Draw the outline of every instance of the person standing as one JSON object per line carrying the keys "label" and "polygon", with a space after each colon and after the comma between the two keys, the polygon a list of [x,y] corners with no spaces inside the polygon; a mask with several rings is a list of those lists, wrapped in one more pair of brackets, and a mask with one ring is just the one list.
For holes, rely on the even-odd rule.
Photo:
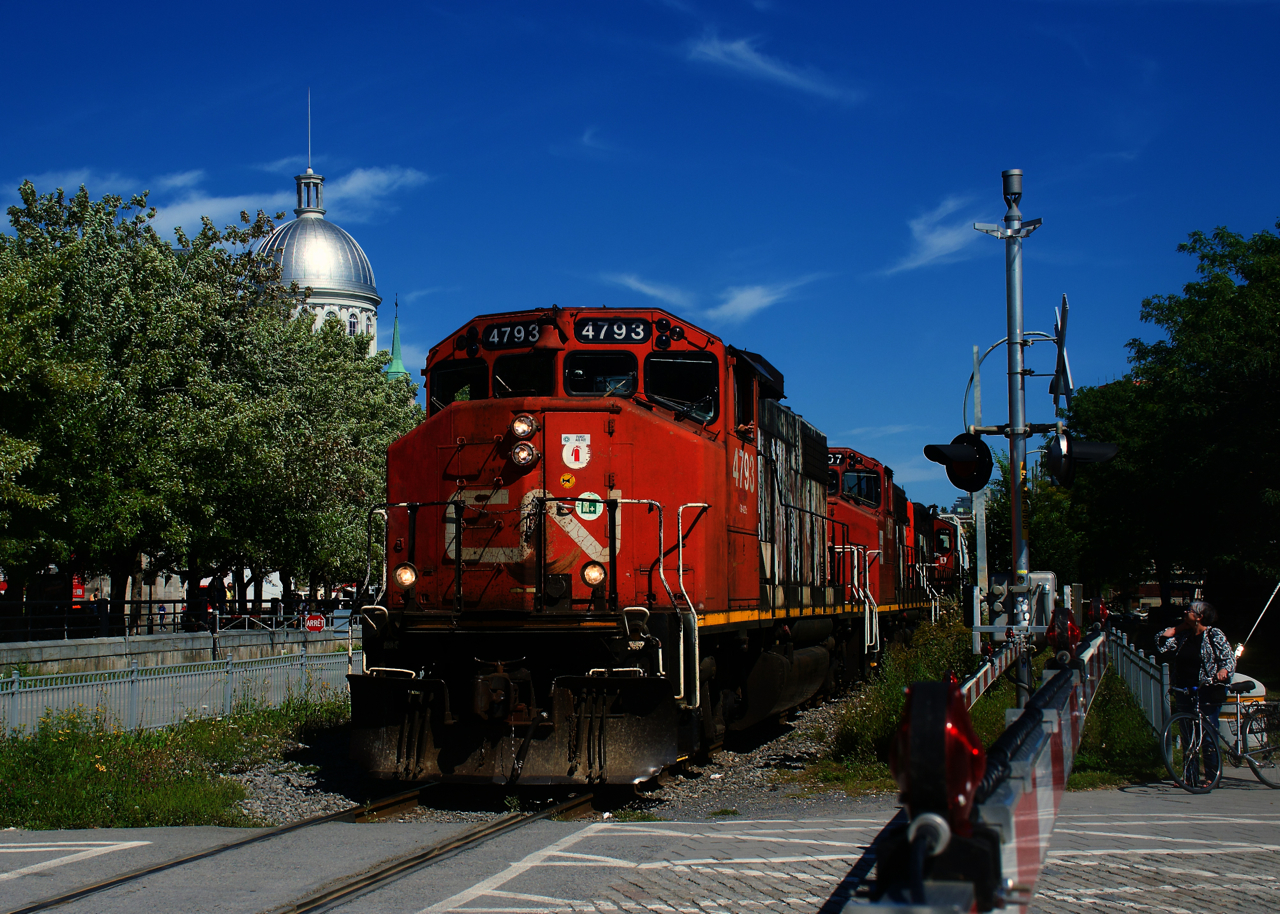
{"label": "person standing", "polygon": [[[1188,606],[1180,623],[1159,633],[1156,638],[1157,650],[1162,653],[1174,652],[1174,682],[1179,688],[1200,688],[1200,707],[1206,733],[1216,733],[1219,725],[1219,714],[1226,695],[1224,685],[1235,671],[1235,655],[1224,633],[1216,627],[1217,611],[1212,604],[1197,600]],[[1194,713],[1195,699],[1190,694],[1176,693],[1176,710]]]}
{"label": "person standing", "polygon": [[166,605],[162,603],[158,605],[159,628],[160,633],[165,631]]}

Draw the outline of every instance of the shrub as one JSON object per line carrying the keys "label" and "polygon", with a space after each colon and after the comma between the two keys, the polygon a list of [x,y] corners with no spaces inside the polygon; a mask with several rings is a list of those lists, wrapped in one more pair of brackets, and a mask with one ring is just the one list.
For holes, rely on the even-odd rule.
{"label": "shrub", "polygon": [[980,658],[972,653],[972,635],[959,610],[953,607],[944,610],[936,623],[920,624],[906,643],[888,645],[883,655],[879,676],[867,683],[840,716],[831,744],[833,759],[852,765],[883,763],[887,758],[888,743],[900,722],[905,699],[905,688],[916,681],[939,681],[953,672],[961,681],[977,668]]}

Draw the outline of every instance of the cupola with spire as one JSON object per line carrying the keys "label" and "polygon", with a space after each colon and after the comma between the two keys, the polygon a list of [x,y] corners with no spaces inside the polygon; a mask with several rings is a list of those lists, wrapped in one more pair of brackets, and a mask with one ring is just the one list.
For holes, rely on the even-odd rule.
{"label": "cupola with spire", "polygon": [[324,197],[324,176],[314,173],[310,161],[310,127],[308,123],[308,163],[305,172],[295,176],[298,204],[294,211],[296,219],[278,226],[258,250],[272,255],[281,266],[281,282],[286,285],[296,281],[300,289],[310,288],[312,293],[303,306],[314,312],[317,330],[329,317],[337,319],[345,331],[352,336],[362,333],[370,336],[369,354],[376,352],[377,310],[381,302],[370,262],[361,247],[350,234],[325,218]]}

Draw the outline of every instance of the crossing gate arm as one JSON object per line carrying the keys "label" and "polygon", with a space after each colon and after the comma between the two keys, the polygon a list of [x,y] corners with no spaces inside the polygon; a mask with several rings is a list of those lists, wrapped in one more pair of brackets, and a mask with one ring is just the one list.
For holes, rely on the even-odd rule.
{"label": "crossing gate arm", "polygon": [[966,708],[971,708],[997,678],[1017,660],[1023,647],[1022,641],[1010,641],[999,651],[989,658],[983,666],[963,683],[961,690],[965,700]]}
{"label": "crossing gate arm", "polygon": [[[998,861],[998,879],[986,871],[979,875],[998,884],[994,892],[983,891],[977,878],[967,882],[955,873],[967,869],[955,851],[946,850],[957,841],[944,818],[932,811],[916,814],[905,828],[908,842],[921,837],[920,867],[910,879],[903,872],[878,872],[874,896],[881,899],[868,905],[846,905],[844,914],[853,914],[858,907],[935,914],[1002,909],[1026,914],[1047,853],[1058,810],[1080,741],[1086,717],[1107,665],[1108,647],[1105,633],[1095,632],[1079,646],[1068,669],[1046,670],[1042,684],[1023,710],[1010,709],[1007,728],[986,753],[986,770],[975,793],[970,846],[985,842]],[[934,860],[946,863],[952,872],[938,874]],[[909,722],[913,728],[924,721],[914,718]]]}

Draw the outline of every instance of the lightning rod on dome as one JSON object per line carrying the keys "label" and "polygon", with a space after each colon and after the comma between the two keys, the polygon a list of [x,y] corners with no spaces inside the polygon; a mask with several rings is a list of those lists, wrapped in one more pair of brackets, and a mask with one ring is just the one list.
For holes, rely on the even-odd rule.
{"label": "lightning rod on dome", "polygon": [[307,169],[310,173],[312,169],[311,130],[311,98],[310,87],[308,87],[308,104],[307,108],[308,118],[308,129],[307,134],[308,150]]}

